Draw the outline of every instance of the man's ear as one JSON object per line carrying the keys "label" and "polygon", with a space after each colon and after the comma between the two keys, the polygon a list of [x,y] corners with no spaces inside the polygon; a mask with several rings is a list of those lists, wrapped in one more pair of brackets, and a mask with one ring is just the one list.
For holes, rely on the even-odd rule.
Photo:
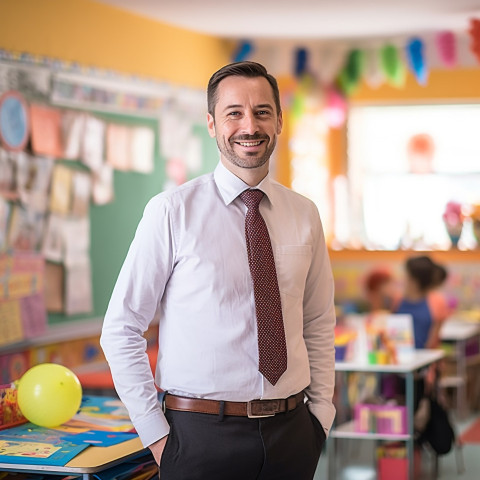
{"label": "man's ear", "polygon": [[281,133],[283,125],[283,117],[282,112],[281,110],[278,116],[277,125],[277,135],[279,135]]}
{"label": "man's ear", "polygon": [[216,137],[215,124],[214,117],[209,113],[207,113],[207,125],[209,134],[211,138],[215,138]]}

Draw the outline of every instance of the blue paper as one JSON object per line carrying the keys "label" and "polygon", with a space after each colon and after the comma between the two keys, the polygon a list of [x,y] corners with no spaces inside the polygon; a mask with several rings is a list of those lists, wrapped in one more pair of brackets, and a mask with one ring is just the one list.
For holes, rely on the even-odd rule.
{"label": "blue paper", "polygon": [[101,447],[105,447],[118,444],[132,439],[138,436],[136,433],[124,432],[116,432],[102,431],[90,430],[86,432],[65,436],[62,438],[76,444],[84,444]]}

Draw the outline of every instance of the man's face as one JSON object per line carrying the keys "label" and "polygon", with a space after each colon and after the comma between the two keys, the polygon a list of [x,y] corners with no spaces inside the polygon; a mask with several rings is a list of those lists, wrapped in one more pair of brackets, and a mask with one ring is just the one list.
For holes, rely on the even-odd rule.
{"label": "man's face", "polygon": [[209,113],[207,119],[210,136],[215,138],[222,157],[222,161],[235,170],[239,168],[254,169],[263,167],[268,171],[268,161],[275,147],[277,136],[281,132],[282,124],[282,116],[277,114],[272,89],[267,80],[262,77],[251,78],[236,76],[231,76],[222,80],[218,86],[217,95],[218,100],[215,109],[215,118]]}

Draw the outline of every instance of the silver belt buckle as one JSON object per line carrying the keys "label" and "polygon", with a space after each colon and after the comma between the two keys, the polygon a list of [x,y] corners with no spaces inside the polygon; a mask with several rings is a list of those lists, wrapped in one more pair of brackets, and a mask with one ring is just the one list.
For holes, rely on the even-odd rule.
{"label": "silver belt buckle", "polygon": [[[260,403],[261,407],[259,408],[267,410],[264,413],[260,414],[253,414],[252,411],[252,404],[258,402],[262,402],[258,400],[253,400],[248,402],[247,403],[247,414],[248,418],[260,418],[273,417],[279,409],[279,402],[277,402],[276,407],[276,412],[274,408],[269,410],[264,408],[265,404]],[[273,399],[271,402],[275,402]]]}

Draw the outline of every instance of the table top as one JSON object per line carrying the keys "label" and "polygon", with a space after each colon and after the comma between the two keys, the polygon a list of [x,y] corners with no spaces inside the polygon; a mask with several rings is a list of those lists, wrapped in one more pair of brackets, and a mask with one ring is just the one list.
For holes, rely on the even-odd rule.
{"label": "table top", "polygon": [[106,447],[90,446],[81,452],[71,460],[64,466],[35,465],[8,463],[4,463],[0,462],[0,471],[20,471],[76,473],[81,474],[95,473],[116,465],[136,456],[141,453],[144,449],[138,436],[132,439],[118,444]]}
{"label": "table top", "polygon": [[466,340],[480,334],[480,324],[476,323],[459,321],[460,320],[447,320],[442,326],[440,333],[440,339],[446,341],[459,341]]}
{"label": "table top", "polygon": [[336,371],[367,372],[371,372],[386,373],[390,372],[395,373],[407,373],[416,371],[439,360],[445,356],[445,352],[440,349],[420,349],[412,352],[412,354],[397,364],[388,364],[384,365],[380,364],[369,364],[365,362],[336,362],[335,367]]}

